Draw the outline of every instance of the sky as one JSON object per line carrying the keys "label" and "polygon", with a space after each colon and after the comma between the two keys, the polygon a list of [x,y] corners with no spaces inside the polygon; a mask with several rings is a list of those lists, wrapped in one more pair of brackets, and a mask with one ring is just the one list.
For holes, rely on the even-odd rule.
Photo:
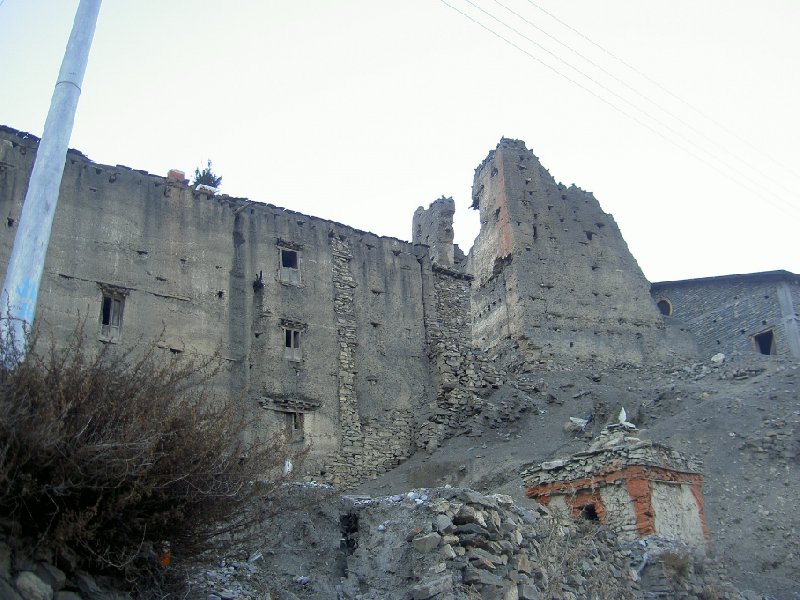
{"label": "sky", "polygon": [[[456,199],[455,240],[467,252],[478,230],[478,214],[470,208],[473,171],[503,137],[522,139],[558,181],[592,191],[605,211],[613,215],[647,279],[657,281],[782,269],[800,273],[797,232],[800,215],[800,35],[800,3],[796,0],[509,0],[226,0],[106,0],[101,9],[70,145],[99,163],[124,165],[162,175],[174,167],[190,174],[211,159],[223,193],[278,205],[383,235],[410,240],[413,210],[444,195]],[[0,123],[40,136],[78,0],[0,0]]]}

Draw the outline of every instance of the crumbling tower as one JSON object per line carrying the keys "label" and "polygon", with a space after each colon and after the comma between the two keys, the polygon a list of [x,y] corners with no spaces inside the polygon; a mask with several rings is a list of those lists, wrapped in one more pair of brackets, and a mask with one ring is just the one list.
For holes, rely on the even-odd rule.
{"label": "crumbling tower", "polygon": [[[497,350],[501,359],[535,362],[589,360],[639,364],[663,353],[664,324],[649,294],[649,285],[610,214],[605,213],[591,193],[557,183],[522,141],[504,138],[476,170],[473,187],[473,208],[480,210],[481,230],[469,255],[468,271],[475,277],[472,285],[473,341],[477,347]],[[519,353],[515,360],[512,350]]]}
{"label": "crumbling tower", "polygon": [[432,203],[427,211],[423,206],[418,207],[413,216],[412,229],[412,237],[413,243],[427,245],[430,249],[431,258],[434,264],[446,268],[452,268],[454,264],[454,243],[453,216],[455,212],[455,203],[453,199],[442,197]]}

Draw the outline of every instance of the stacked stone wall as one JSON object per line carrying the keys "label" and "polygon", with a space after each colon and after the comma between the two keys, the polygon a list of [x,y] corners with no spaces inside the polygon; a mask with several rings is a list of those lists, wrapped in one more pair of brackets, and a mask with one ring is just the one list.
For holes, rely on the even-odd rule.
{"label": "stacked stone wall", "polygon": [[[726,277],[713,279],[653,284],[651,291],[654,301],[668,301],[673,312],[664,319],[681,322],[696,338],[701,351],[707,355],[723,352],[757,352],[752,335],[774,329],[776,354],[800,357],[800,348],[793,349],[792,341],[797,339],[797,309],[800,298],[800,284],[795,276],[788,274],[786,278],[761,278],[756,274],[752,276]],[[791,299],[782,306],[780,301],[781,287],[785,288],[785,296]]]}
{"label": "stacked stone wall", "polygon": [[711,598],[742,599],[726,580],[721,567],[682,543],[651,537],[632,543],[623,541],[611,530],[556,515],[545,509],[530,510],[515,505],[509,496],[481,494],[468,489],[418,489],[407,494],[380,498],[352,497],[344,521],[353,524],[347,532],[346,576],[339,591],[343,598],[382,600],[441,598],[470,598],[536,600],[544,598],[574,599],[581,598],[628,599],[657,598],[706,599]]}
{"label": "stacked stone wall", "polygon": [[503,376],[486,354],[473,348],[471,340],[470,296],[471,286],[471,277],[433,265],[429,279],[433,288],[433,299],[426,314],[426,331],[429,357],[433,366],[435,379],[438,385],[435,403],[427,420],[422,424],[419,436],[419,446],[425,448],[435,448],[449,435],[465,423],[467,419],[480,411],[482,404],[481,396],[503,383]]}

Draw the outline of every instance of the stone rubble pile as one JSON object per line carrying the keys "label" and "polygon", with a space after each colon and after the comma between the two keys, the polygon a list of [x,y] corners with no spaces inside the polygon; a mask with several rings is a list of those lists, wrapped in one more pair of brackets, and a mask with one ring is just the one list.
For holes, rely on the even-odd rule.
{"label": "stone rubble pile", "polygon": [[434,292],[433,309],[426,316],[428,355],[435,369],[438,389],[435,405],[430,410],[426,421],[421,422],[418,427],[417,443],[422,448],[431,450],[437,447],[472,416],[481,412],[484,405],[484,397],[503,384],[506,378],[487,354],[472,348],[470,312],[470,278],[458,272],[434,266],[432,275]]}
{"label": "stone rubble pile", "polygon": [[[216,564],[199,564],[191,570],[189,597],[204,600],[288,600],[329,597],[341,600],[448,600],[481,598],[491,600],[578,600],[583,598],[709,600],[762,600],[758,594],[740,595],[726,580],[721,566],[680,543],[652,537],[635,542],[621,542],[614,531],[554,515],[541,506],[533,510],[516,506],[510,497],[501,494],[485,495],[468,489],[436,488],[379,498],[344,496],[339,514],[339,550],[326,558],[342,565],[341,571],[324,571],[311,569],[298,575],[275,561],[276,555],[269,545],[240,559],[217,559]],[[73,567],[75,558],[22,552],[9,537],[0,538],[0,597],[4,600],[130,600],[131,596],[114,591],[111,583]]]}
{"label": "stone rubble pile", "polygon": [[598,438],[587,451],[576,453],[568,458],[549,461],[531,467],[522,472],[522,477],[526,485],[530,487],[557,481],[571,481],[594,477],[611,470],[620,470],[627,466],[649,466],[689,473],[702,473],[702,461],[695,457],[678,452],[664,445],[637,438],[612,426],[603,430]]}
{"label": "stone rubble pile", "polygon": [[662,598],[673,600],[711,599],[726,600],[762,600],[762,595],[751,592],[743,595],[730,584],[723,566],[718,562],[700,554],[694,549],[678,541],[651,536],[636,542],[623,544],[624,552],[636,570],[636,576],[642,589],[642,599],[647,600]]}
{"label": "stone rubble pile", "polygon": [[741,448],[752,451],[759,458],[781,459],[792,463],[800,454],[800,412],[796,411],[785,418],[766,419],[762,421],[759,429],[750,434],[745,434],[745,440]]}
{"label": "stone rubble pile", "polygon": [[340,600],[412,600],[476,598],[506,600],[605,598],[670,598],[693,599],[715,598],[737,600],[743,598],[721,578],[719,567],[677,543],[653,538],[621,546],[615,533],[607,529],[554,516],[544,509],[528,510],[515,505],[509,496],[485,495],[466,489],[436,488],[381,498],[349,497],[348,530],[343,535],[342,546],[348,548],[347,572],[337,590]]}
{"label": "stone rubble pile", "polygon": [[13,528],[1,527],[0,532],[0,599],[5,600],[132,600],[129,594],[115,591],[113,582],[101,577],[96,577],[78,567],[77,555],[66,549],[59,552],[55,552],[43,546],[36,546],[32,540],[21,539],[10,533]]}

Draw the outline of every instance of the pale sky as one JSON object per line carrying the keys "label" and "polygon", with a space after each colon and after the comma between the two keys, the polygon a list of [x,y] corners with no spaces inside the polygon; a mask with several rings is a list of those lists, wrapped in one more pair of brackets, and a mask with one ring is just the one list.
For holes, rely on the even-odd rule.
{"label": "pale sky", "polygon": [[[473,171],[502,136],[523,139],[558,181],[593,191],[605,211],[614,216],[647,278],[656,281],[780,269],[800,273],[796,234],[800,213],[800,34],[800,0],[445,0],[365,0],[227,0],[104,0],[70,145],[99,163],[122,164],[164,176],[171,167],[191,173],[209,157],[222,180],[221,192],[285,207],[380,234],[409,240],[413,210],[443,195],[456,199],[456,240],[466,253],[477,231],[477,212],[469,210]],[[0,0],[0,123],[40,136],[78,0]]]}

